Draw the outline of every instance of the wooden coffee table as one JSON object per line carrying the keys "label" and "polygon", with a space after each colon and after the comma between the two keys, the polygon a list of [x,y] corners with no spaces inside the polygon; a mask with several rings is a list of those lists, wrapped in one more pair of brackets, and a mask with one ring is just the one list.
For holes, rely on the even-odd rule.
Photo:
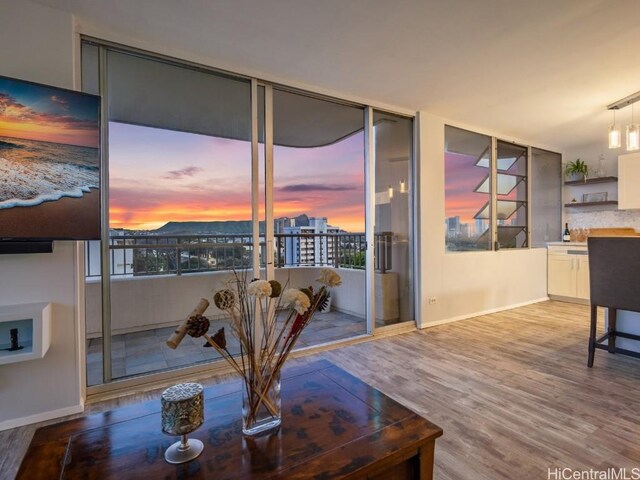
{"label": "wooden coffee table", "polygon": [[250,478],[323,479],[339,478],[398,479],[432,479],[435,439],[442,435],[442,429],[404,407],[377,390],[325,360],[284,370],[282,384],[283,411],[282,426],[277,433],[252,440],[244,439],[241,433],[241,397],[239,381],[216,385],[205,390],[205,424],[189,436],[204,441],[205,451],[196,459],[181,465],[170,465],[164,461],[164,450],[178,439],[162,434],[160,426],[160,400],[67,421],[37,430],[19,470],[17,479],[30,480],[59,478],[70,479],[231,479]]}

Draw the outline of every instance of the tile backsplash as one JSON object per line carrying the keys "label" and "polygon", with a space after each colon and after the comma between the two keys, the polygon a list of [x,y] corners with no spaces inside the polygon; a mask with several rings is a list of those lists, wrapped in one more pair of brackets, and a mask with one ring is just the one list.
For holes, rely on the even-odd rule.
{"label": "tile backsplash", "polygon": [[640,232],[640,210],[603,210],[599,211],[571,212],[565,215],[565,222],[568,222],[570,228],[601,228],[624,227],[634,228]]}

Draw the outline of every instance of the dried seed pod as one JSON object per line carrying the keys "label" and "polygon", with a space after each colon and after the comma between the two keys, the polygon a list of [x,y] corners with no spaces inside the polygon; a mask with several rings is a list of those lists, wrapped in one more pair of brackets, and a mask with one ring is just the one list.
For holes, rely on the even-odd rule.
{"label": "dried seed pod", "polygon": [[225,349],[226,347],[226,339],[225,335],[224,326],[217,331],[217,333],[212,337],[212,341],[218,345],[221,349]]}
{"label": "dried seed pod", "polygon": [[191,336],[195,338],[200,337],[205,334],[208,330],[210,326],[210,322],[208,318],[200,314],[197,314],[189,318],[187,322],[187,333]]}
{"label": "dried seed pod", "polygon": [[233,291],[228,289],[224,289],[215,293],[214,298],[214,302],[217,308],[224,311],[229,310],[234,307],[235,303],[235,295]]}
{"label": "dried seed pod", "polygon": [[312,286],[307,288],[303,288],[299,290],[304,293],[309,299],[309,300],[312,304],[314,300],[314,295]]}
{"label": "dried seed pod", "polygon": [[276,298],[280,296],[282,292],[282,285],[276,280],[270,280],[269,282],[272,288],[272,292],[270,296],[272,298]]}

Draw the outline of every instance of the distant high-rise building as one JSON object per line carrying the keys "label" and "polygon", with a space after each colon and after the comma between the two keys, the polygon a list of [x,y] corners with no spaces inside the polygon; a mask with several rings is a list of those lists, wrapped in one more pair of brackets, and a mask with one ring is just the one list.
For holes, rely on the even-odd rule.
{"label": "distant high-rise building", "polygon": [[337,238],[330,234],[339,233],[339,228],[328,225],[326,217],[310,217],[308,226],[294,226],[284,227],[282,234],[292,235],[284,237],[285,251],[285,266],[321,266],[335,263],[336,250],[335,239]]}
{"label": "distant high-rise building", "polygon": [[285,233],[285,228],[296,227],[296,219],[288,217],[281,217],[283,218],[278,218],[274,220],[274,233],[278,234],[279,233]]}
{"label": "distant high-rise building", "polygon": [[446,219],[447,233],[447,237],[454,238],[460,235],[460,216],[455,216],[453,217],[449,217]]}

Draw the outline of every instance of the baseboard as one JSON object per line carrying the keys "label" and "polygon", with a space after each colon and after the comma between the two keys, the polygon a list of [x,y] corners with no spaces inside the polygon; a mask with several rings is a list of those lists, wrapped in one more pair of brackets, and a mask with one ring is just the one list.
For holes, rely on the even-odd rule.
{"label": "baseboard", "polygon": [[580,304],[585,305],[590,305],[590,300],[588,299],[582,299],[573,297],[569,297],[554,295],[549,295],[549,298],[552,300],[568,303]]}
{"label": "baseboard", "polygon": [[421,328],[422,329],[433,327],[441,325],[490,314],[521,307],[549,300],[549,297],[542,297],[537,299],[510,305],[467,314],[462,315],[424,324]]}
{"label": "baseboard", "polygon": [[31,424],[50,420],[84,412],[84,403],[72,406],[63,408],[31,415],[15,419],[7,420],[0,422],[0,431],[6,430]]}

